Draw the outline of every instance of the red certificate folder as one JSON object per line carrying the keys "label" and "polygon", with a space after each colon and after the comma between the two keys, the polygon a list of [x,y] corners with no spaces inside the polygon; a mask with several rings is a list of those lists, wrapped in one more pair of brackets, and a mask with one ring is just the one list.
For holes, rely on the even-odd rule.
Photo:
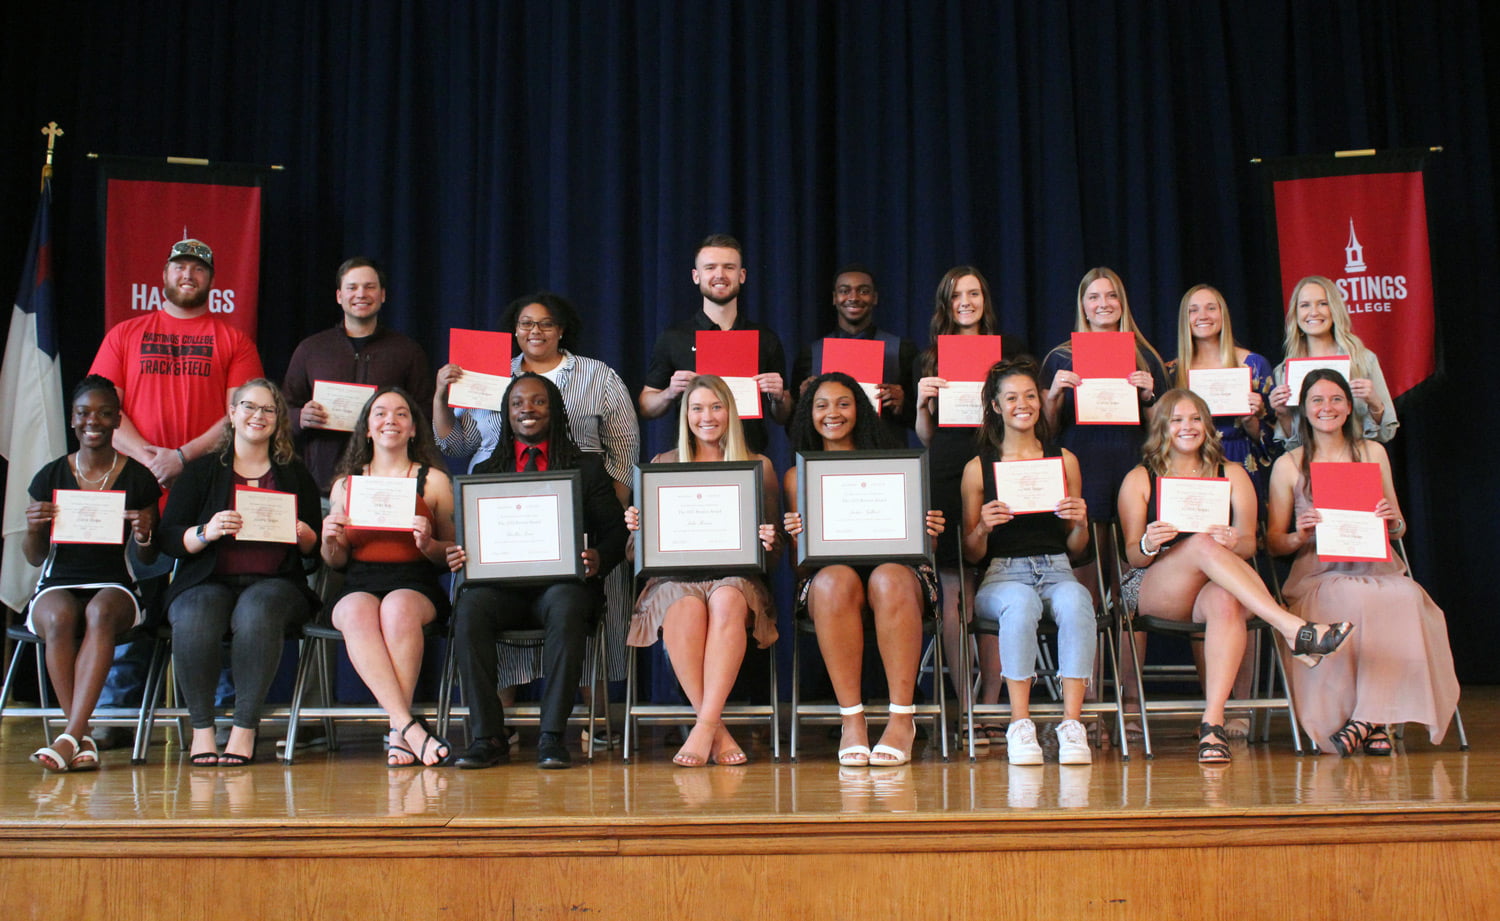
{"label": "red certificate folder", "polygon": [[863,384],[881,384],[883,379],[885,349],[883,343],[877,340],[837,338],[825,338],[823,342],[822,366],[817,373],[843,372]]}
{"label": "red certificate folder", "polygon": [[759,332],[755,330],[701,330],[696,332],[696,373],[711,374],[723,377],[753,377],[758,374],[759,342]]}
{"label": "red certificate folder", "polygon": [[[1384,496],[1380,465],[1373,462],[1312,462],[1311,467],[1311,489],[1314,507],[1372,512]],[[1325,555],[1320,553],[1319,558],[1326,561],[1369,562],[1368,558]]]}
{"label": "red certificate folder", "polygon": [[458,365],[465,370],[504,377],[511,376],[512,347],[514,340],[513,333],[451,328],[449,362]]}
{"label": "red certificate folder", "polygon": [[1373,462],[1312,462],[1311,467],[1313,506],[1319,508],[1345,509],[1360,511],[1372,511],[1384,496],[1380,465]]}
{"label": "red certificate folder", "polygon": [[991,367],[1002,359],[1002,337],[998,335],[939,335],[937,343],[937,376],[950,381],[984,381]]}
{"label": "red certificate folder", "polygon": [[1073,371],[1083,378],[1127,378],[1137,370],[1135,338],[1132,332],[1076,332],[1071,335],[1073,358]]}

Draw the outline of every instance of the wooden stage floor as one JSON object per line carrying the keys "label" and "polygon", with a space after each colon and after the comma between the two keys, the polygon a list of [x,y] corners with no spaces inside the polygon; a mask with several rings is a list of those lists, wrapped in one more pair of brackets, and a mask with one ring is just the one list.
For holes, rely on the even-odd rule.
{"label": "wooden stage floor", "polygon": [[289,769],[274,761],[237,769],[191,769],[175,743],[152,745],[149,764],[131,767],[127,752],[108,752],[100,772],[48,776],[26,758],[42,740],[38,720],[5,719],[0,737],[0,884],[15,917],[247,917],[295,907],[298,917],[666,917],[691,912],[730,918],[962,917],[1048,912],[1054,917],[1240,917],[1252,909],[1266,917],[1500,917],[1494,871],[1500,856],[1500,688],[1466,688],[1463,704],[1472,750],[1461,753],[1452,734],[1437,748],[1414,726],[1393,758],[1294,756],[1283,721],[1268,744],[1236,744],[1230,767],[1199,768],[1189,722],[1157,720],[1155,760],[1098,751],[1092,767],[1010,768],[1000,747],[945,763],[925,744],[906,768],[840,771],[822,727],[805,727],[801,763],[772,763],[764,742],[748,745],[753,761],[745,767],[674,768],[660,729],[645,731],[641,756],[626,766],[611,751],[567,771],[539,772],[529,738],[514,764],[490,770],[386,769],[373,728],[347,727],[341,752],[308,751]]}

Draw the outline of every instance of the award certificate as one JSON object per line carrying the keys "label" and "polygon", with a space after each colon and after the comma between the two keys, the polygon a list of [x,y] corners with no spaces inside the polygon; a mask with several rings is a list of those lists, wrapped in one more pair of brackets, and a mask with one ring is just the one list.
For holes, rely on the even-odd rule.
{"label": "award certificate", "polygon": [[126,492],[116,490],[102,491],[86,490],[54,490],[53,501],[59,508],[52,524],[52,543],[59,544],[75,543],[120,545],[124,543],[124,519]]}
{"label": "award certificate", "polygon": [[1290,358],[1285,361],[1285,379],[1290,388],[1290,394],[1287,405],[1296,406],[1300,404],[1300,398],[1303,381],[1309,372],[1322,368],[1337,370],[1348,382],[1351,371],[1351,360],[1346,356],[1325,356],[1327,357]]}
{"label": "award certificate", "polygon": [[450,386],[448,401],[450,407],[504,411],[504,394],[510,382],[510,377],[465,370],[457,381]]}
{"label": "award certificate", "polygon": [[1372,511],[1359,511],[1340,509],[1318,508],[1322,520],[1315,528],[1316,552],[1321,560],[1354,561],[1382,561],[1388,558],[1389,547],[1385,522]]}
{"label": "award certificate", "polygon": [[477,557],[480,564],[538,562],[555,562],[561,558],[559,500],[556,494],[543,495],[478,498],[476,505],[478,524]]}
{"label": "award certificate", "polygon": [[1180,532],[1203,532],[1216,525],[1230,525],[1231,483],[1226,478],[1158,477],[1157,482],[1158,512],[1157,520],[1172,524]]}
{"label": "award certificate", "polygon": [[347,479],[348,489],[346,511],[350,526],[383,530],[412,531],[416,507],[416,479],[412,477],[351,476]]}
{"label": "award certificate", "polygon": [[242,515],[242,526],[235,538],[240,541],[257,541],[292,544],[297,542],[296,496],[292,493],[240,487],[235,490],[235,510]]}
{"label": "award certificate", "polygon": [[942,426],[947,427],[965,426],[976,427],[982,424],[983,415],[982,392],[984,381],[948,381],[948,385],[938,390],[938,411]]}
{"label": "award certificate", "polygon": [[351,432],[365,404],[376,391],[377,386],[321,380],[314,380],[312,401],[321,404],[327,415],[327,422],[321,427],[327,430]]}
{"label": "award certificate", "polygon": [[822,499],[821,535],[824,541],[858,540],[904,540],[907,535],[906,476],[900,473],[830,474],[822,475],[819,483]]}
{"label": "award certificate", "polygon": [[1062,457],[1020,461],[998,462],[993,463],[993,476],[997,499],[1007,505],[1012,514],[1054,512],[1058,504],[1066,495],[1065,475]]}
{"label": "award certificate", "polygon": [[657,515],[654,528],[657,547],[661,552],[692,552],[737,551],[742,549],[741,492],[738,484],[718,485],[662,486],[657,488]]}
{"label": "award certificate", "polygon": [[1109,378],[1084,378],[1075,389],[1076,421],[1080,424],[1138,424],[1140,420],[1138,391],[1128,380]]}
{"label": "award certificate", "polygon": [[1230,416],[1242,417],[1250,414],[1250,404],[1251,376],[1249,367],[1238,368],[1189,370],[1189,388],[1206,402],[1213,417]]}
{"label": "award certificate", "polygon": [[758,385],[753,377],[723,377],[724,381],[734,398],[738,417],[742,419],[760,419],[763,415]]}

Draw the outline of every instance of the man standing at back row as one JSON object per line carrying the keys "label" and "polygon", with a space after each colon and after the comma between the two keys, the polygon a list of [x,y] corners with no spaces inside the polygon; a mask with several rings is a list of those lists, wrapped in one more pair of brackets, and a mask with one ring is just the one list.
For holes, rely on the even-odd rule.
{"label": "man standing at back row", "polygon": [[[832,302],[836,317],[836,325],[826,338],[874,340],[882,344],[884,357],[878,392],[881,403],[881,420],[896,445],[906,446],[915,418],[915,401],[908,398],[906,390],[912,380],[917,351],[912,341],[876,328],[874,313],[879,301],[879,292],[873,273],[861,264],[853,263],[839,269],[833,285]],[[802,349],[795,364],[792,379],[799,395],[813,378],[824,371],[823,340],[817,340]]]}
{"label": "man standing at back row", "polygon": [[[117,385],[124,415],[114,437],[114,448],[148,467],[164,488],[169,488],[186,463],[212,450],[223,432],[230,393],[244,381],[264,376],[255,341],[220,316],[210,313],[208,302],[214,275],[214,256],[208,245],[196,239],[185,239],[172,246],[163,274],[165,302],[162,309],[118,324],[108,331],[88,373],[104,375]],[[150,649],[142,642],[124,646],[111,670],[98,704],[100,709],[133,705],[143,683]],[[124,742],[130,731],[114,727],[99,727],[93,734],[102,749]],[[156,573],[138,571],[137,576],[148,578]]]}
{"label": "man standing at back row", "polygon": [[312,399],[315,380],[382,386],[402,386],[411,396],[415,406],[431,405],[434,383],[427,358],[419,343],[377,321],[386,297],[386,274],[370,259],[356,256],[347,260],[338,268],[336,299],[342,310],[341,322],[300,342],[289,363],[284,388],[294,433],[302,442],[304,460],[325,497],[332,483],[334,468],[348,440],[349,432],[327,429],[328,417],[325,407]]}
{"label": "man standing at back row", "polygon": [[[639,400],[642,417],[653,420],[674,411],[682,394],[696,373],[696,332],[714,330],[754,330],[759,332],[759,351],[755,381],[762,398],[762,412],[781,424],[787,422],[794,405],[793,395],[784,387],[785,356],[779,339],[772,330],[744,317],[737,302],[746,276],[740,243],[728,234],[714,234],[704,239],[697,249],[692,277],[702,296],[701,308],[691,319],[666,329],[656,343]],[[763,419],[746,419],[743,426],[750,451],[764,452],[768,435]]]}

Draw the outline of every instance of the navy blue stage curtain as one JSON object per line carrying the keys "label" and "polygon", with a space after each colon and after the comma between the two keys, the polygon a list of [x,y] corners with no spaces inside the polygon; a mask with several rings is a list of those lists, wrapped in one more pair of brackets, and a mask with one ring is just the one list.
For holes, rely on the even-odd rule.
{"label": "navy blue stage curtain", "polygon": [[[71,313],[63,376],[72,381],[86,368],[101,331],[90,151],[286,165],[266,183],[261,345],[268,371],[279,374],[297,340],[335,321],[332,270],[357,252],[383,260],[392,272],[387,319],[422,340],[441,364],[448,326],[488,326],[513,296],[542,287],[567,293],[586,316],[582,351],[610,362],[637,388],[658,330],[696,308],[689,273],[693,243],[709,231],[735,232],[747,246],[746,312],[772,323],[791,351],[827,327],[831,271],[843,260],[867,261],[881,274],[881,323],[925,343],[934,284],[948,266],[970,261],[988,273],[1006,329],[1044,351],[1069,332],[1077,278],[1094,264],[1118,269],[1149,337],[1170,356],[1180,292],[1202,280],[1223,289],[1245,345],[1278,359],[1283,298],[1268,266],[1252,159],[1360,148],[1444,146],[1428,174],[1437,310],[1456,297],[1489,319],[1493,309],[1466,301],[1473,279],[1489,276],[1497,249],[1494,146],[1497,24],[1481,0],[1272,2],[768,0],[597,2],[427,2],[284,0],[221,5],[145,0],[133,3],[8,4],[0,18],[0,215],[0,272],[12,272],[24,247],[43,123],[63,125],[56,183],[60,306]],[[1500,409],[1481,399],[1495,337],[1440,322],[1448,372],[1402,409],[1395,456],[1409,500],[1417,568],[1447,611],[1466,680],[1500,679],[1500,664],[1481,653],[1500,641],[1482,571],[1491,566],[1489,547],[1463,533],[1493,533],[1500,497],[1489,473]],[[646,452],[661,448],[665,430],[653,425]],[[1457,507],[1476,527],[1452,528]]]}

